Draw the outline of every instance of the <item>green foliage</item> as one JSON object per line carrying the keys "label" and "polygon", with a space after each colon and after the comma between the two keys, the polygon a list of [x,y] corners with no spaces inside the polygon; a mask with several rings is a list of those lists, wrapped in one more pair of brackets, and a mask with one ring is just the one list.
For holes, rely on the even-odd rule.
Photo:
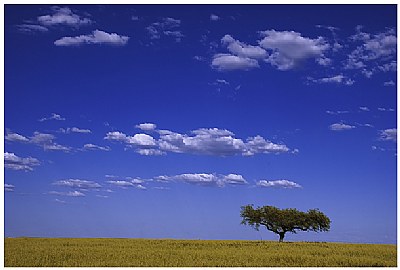
{"label": "green foliage", "polygon": [[298,231],[329,231],[330,227],[330,219],[324,214],[317,209],[311,209],[306,212],[302,212],[294,208],[280,209],[273,206],[265,206],[254,208],[252,205],[241,206],[241,210],[242,224],[251,226],[257,230],[259,230],[260,225],[264,226],[269,230],[280,235],[280,241],[282,241],[286,232],[296,233]]}
{"label": "green foliage", "polygon": [[6,267],[142,267],[274,267],[334,267],[357,266],[370,267],[374,266],[395,267],[397,263],[397,249],[395,245],[324,243],[281,243],[266,241],[242,241],[220,240],[216,241],[202,240],[115,239],[102,239],[38,238],[5,238],[4,249],[4,261]]}

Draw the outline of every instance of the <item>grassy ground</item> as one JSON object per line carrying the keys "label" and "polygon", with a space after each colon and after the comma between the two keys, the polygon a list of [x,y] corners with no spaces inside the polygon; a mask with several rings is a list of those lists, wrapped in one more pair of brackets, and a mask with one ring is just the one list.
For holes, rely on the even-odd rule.
{"label": "grassy ground", "polygon": [[397,266],[397,256],[396,245],[354,244],[328,243],[307,243],[301,242],[283,243],[264,241],[242,241],[174,240],[128,239],[92,239],[80,238],[76,239],[66,238],[6,238],[5,243],[5,267],[16,266],[20,267],[29,266],[50,266],[55,267],[66,266],[70,267],[85,266],[98,267],[105,266],[109,267],[116,266],[124,267],[141,266],[149,267],[154,266],[177,267],[181,266],[192,267],[223,266],[228,267],[239,266],[246,267],[257,266],[261,267],[276,266],[286,267],[307,266],[328,266],[332,267],[353,266]]}

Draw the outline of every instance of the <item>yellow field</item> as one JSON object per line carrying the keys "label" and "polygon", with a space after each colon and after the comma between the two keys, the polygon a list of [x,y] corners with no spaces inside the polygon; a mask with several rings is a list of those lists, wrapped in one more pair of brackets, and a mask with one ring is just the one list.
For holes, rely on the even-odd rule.
{"label": "yellow field", "polygon": [[164,240],[142,239],[124,239],[52,238],[6,238],[5,243],[5,267],[20,266],[48,266],[59,267],[64,266],[73,267],[84,266],[97,267],[106,266],[110,267],[115,266],[125,267],[142,266],[150,267],[154,266],[177,267],[181,266],[192,267],[200,266],[204,267],[221,266],[227,267],[234,266],[248,267],[255,266],[261,267],[276,266],[288,267],[305,266],[329,266],[333,267],[352,266],[397,266],[397,251],[396,245],[325,243],[308,243],[302,242],[282,243],[266,241],[206,240]]}

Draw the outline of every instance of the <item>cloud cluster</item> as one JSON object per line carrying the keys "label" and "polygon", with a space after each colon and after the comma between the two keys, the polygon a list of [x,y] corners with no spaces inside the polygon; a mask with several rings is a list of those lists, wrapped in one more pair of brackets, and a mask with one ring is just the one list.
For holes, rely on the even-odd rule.
{"label": "cloud cluster", "polygon": [[5,168],[15,170],[33,171],[33,167],[38,166],[40,165],[40,161],[37,159],[32,157],[28,157],[24,158],[18,156],[13,153],[5,152],[4,155],[4,164]]}
{"label": "cloud cluster", "polygon": [[250,156],[257,154],[280,153],[289,152],[290,149],[284,144],[276,144],[258,135],[254,137],[247,138],[246,141],[235,137],[234,133],[225,129],[211,128],[201,128],[193,131],[188,134],[183,134],[167,130],[155,130],[159,138],[157,139],[147,134],[140,133],[130,136],[118,131],[108,132],[105,137],[106,140],[117,141],[121,142],[130,147],[135,148],[138,153],[144,155],[162,155],[168,152],[193,154],[204,155],[227,156],[237,155]]}
{"label": "cloud cluster", "polygon": [[348,56],[344,65],[345,69],[359,70],[365,77],[369,78],[374,74],[378,72],[387,72],[391,71],[395,72],[397,68],[396,56],[397,40],[396,34],[394,29],[386,29],[386,31],[375,34],[364,32],[362,30],[363,26],[356,26],[356,34],[350,37],[350,41],[358,45]]}
{"label": "cloud cluster", "polygon": [[171,176],[159,176],[155,178],[156,181],[165,182],[171,182],[169,181],[178,182],[182,182],[190,184],[205,186],[223,187],[226,185],[245,185],[249,183],[244,179],[242,175],[234,174],[222,175],[202,173],[186,173],[188,174],[183,174]]}
{"label": "cloud cluster", "polygon": [[214,55],[211,64],[212,67],[221,71],[238,70],[247,70],[259,67],[259,61],[267,63],[280,70],[289,70],[310,59],[321,65],[326,66],[331,64],[331,59],[327,58],[324,53],[332,48],[325,39],[320,37],[314,39],[302,36],[301,33],[293,31],[277,31],[273,29],[272,30],[260,31],[259,33],[262,39],[258,41],[258,45],[254,46],[245,43],[235,39],[230,35],[225,35],[221,40],[221,44],[226,47],[229,53],[219,53]]}
{"label": "cloud cluster", "polygon": [[302,186],[294,182],[286,180],[275,180],[271,181],[267,180],[261,180],[257,182],[257,186],[261,187],[270,188],[302,188]]}
{"label": "cloud cluster", "polygon": [[181,22],[180,20],[169,17],[164,17],[161,21],[152,23],[152,24],[147,27],[146,28],[147,31],[151,39],[156,40],[154,39],[159,39],[163,36],[169,36],[175,38],[176,43],[181,41],[181,40],[184,36],[183,34],[179,29]]}
{"label": "cloud cluster", "polygon": [[116,33],[108,33],[104,31],[99,30],[95,29],[91,34],[75,36],[76,37],[63,37],[55,41],[54,44],[57,46],[77,46],[85,44],[102,44],[107,45],[122,46],[127,44],[129,37],[120,35]]}
{"label": "cloud cluster", "polygon": [[61,145],[53,141],[57,138],[55,136],[51,134],[38,132],[34,132],[33,136],[32,136],[28,138],[22,135],[13,132],[8,129],[7,128],[6,133],[5,140],[7,141],[25,143],[29,143],[37,145],[43,147],[44,150],[57,151],[61,151],[68,152],[72,150],[72,148],[67,146]]}

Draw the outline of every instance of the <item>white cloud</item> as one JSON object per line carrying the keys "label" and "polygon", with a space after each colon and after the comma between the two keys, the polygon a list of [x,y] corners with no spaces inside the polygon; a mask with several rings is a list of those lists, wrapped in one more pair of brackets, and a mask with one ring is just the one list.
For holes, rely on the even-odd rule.
{"label": "white cloud", "polygon": [[109,33],[95,29],[91,34],[72,37],[63,37],[55,41],[54,44],[57,46],[78,46],[84,44],[98,44],[113,45],[122,46],[127,44],[129,37],[116,34],[117,33]]}
{"label": "white cloud", "polygon": [[37,159],[32,157],[23,158],[18,156],[13,153],[5,152],[4,155],[4,167],[7,169],[17,170],[32,171],[34,166],[39,166],[41,162]]}
{"label": "white cloud", "polygon": [[[271,53],[269,57],[265,61],[281,70],[286,70],[294,68],[295,66],[308,59],[315,59],[317,60],[321,58],[325,59],[324,52],[330,48],[330,45],[321,37],[314,39],[303,37],[300,33],[292,31],[282,31],[268,30],[259,32],[263,38],[259,43],[261,47],[262,47]],[[319,60],[320,64],[326,65],[327,61]]]}
{"label": "white cloud", "polygon": [[15,187],[14,185],[9,184],[5,183],[4,186],[4,191],[7,192],[13,192]]}
{"label": "white cloud", "polygon": [[139,19],[139,17],[134,15],[132,15],[131,20],[136,21],[140,20]]}
{"label": "white cloud", "polygon": [[393,129],[389,129],[381,130],[380,133],[380,140],[386,141],[390,141],[397,142],[397,129],[395,128],[391,128]]}
{"label": "white cloud", "polygon": [[222,177],[223,184],[224,183],[232,185],[241,185],[248,184],[248,182],[244,179],[242,175],[234,174],[229,174],[227,175]]}
{"label": "white cloud", "polygon": [[384,86],[395,86],[395,82],[392,80],[384,82]]}
{"label": "white cloud", "polygon": [[349,125],[342,123],[335,123],[329,126],[329,128],[330,130],[335,131],[340,131],[353,129],[356,127],[354,126]]}
{"label": "white cloud", "polygon": [[244,43],[234,39],[233,37],[229,35],[225,35],[221,40],[222,44],[227,46],[228,49],[232,54],[242,58],[261,59],[265,59],[268,55],[266,51],[262,48],[258,46],[254,46],[248,45]]}
{"label": "white cloud", "polygon": [[66,25],[76,27],[82,25],[86,25],[92,23],[92,21],[88,18],[82,18],[78,15],[72,12],[70,8],[66,7],[61,7],[56,6],[52,7],[52,14],[48,15],[39,16],[37,19],[40,24],[47,26],[62,25]]}
{"label": "white cloud", "polygon": [[308,81],[321,84],[322,83],[330,83],[343,84],[348,86],[353,85],[355,81],[347,77],[342,74],[338,74],[340,75],[337,75],[329,77],[325,77],[317,79],[311,78],[313,77],[308,77]]}
{"label": "white cloud", "polygon": [[51,113],[53,114],[49,117],[45,117],[38,120],[39,121],[41,122],[51,120],[55,120],[62,121],[66,119],[60,116],[62,115],[60,115],[55,113]]}
{"label": "white cloud", "polygon": [[210,16],[210,20],[212,21],[216,21],[220,20],[220,17],[218,15],[212,14]]}
{"label": "white cloud", "polygon": [[367,107],[359,107],[360,110],[365,111],[369,111],[371,110]]}
{"label": "white cloud", "polygon": [[67,133],[67,134],[72,132],[73,133],[91,133],[91,130],[87,129],[82,129],[75,127],[69,128],[69,127],[65,129],[64,128],[60,128],[60,131],[63,133]]}
{"label": "white cloud", "polygon": [[145,181],[138,179],[133,179],[129,181],[123,180],[117,180],[107,181],[107,183],[125,189],[131,187],[138,188],[136,189],[146,190],[147,188],[141,184]]}
{"label": "white cloud", "polygon": [[21,32],[28,33],[43,32],[47,32],[48,30],[48,28],[41,25],[31,24],[21,24],[16,26],[19,31]]}
{"label": "white cloud", "polygon": [[111,150],[110,147],[106,146],[107,147],[99,146],[94,144],[88,143],[90,144],[85,144],[83,148],[85,150],[96,150],[109,151]]}
{"label": "white cloud", "polygon": [[139,124],[135,126],[135,127],[140,129],[144,131],[151,131],[156,129],[156,125],[152,123],[141,123],[143,124]]}
{"label": "white cloud", "polygon": [[140,133],[138,134],[136,134],[132,137],[128,137],[128,143],[131,144],[138,146],[144,146],[149,147],[157,145],[155,139],[151,136],[146,134]]}
{"label": "white cloud", "polygon": [[8,130],[7,129],[6,137],[5,135],[5,140],[9,141],[22,142],[29,142],[29,139],[24,136],[20,135],[21,134],[14,133]]}
{"label": "white cloud", "polygon": [[244,57],[240,57],[235,55],[227,54],[216,54],[213,58],[211,66],[221,71],[242,70],[249,70],[253,68],[258,68],[259,66],[258,61],[254,59]]}
{"label": "white cloud", "polygon": [[122,187],[132,187],[135,185],[132,182],[123,180],[113,180],[111,181],[107,181],[107,183],[117,186]]}
{"label": "white cloud", "polygon": [[241,155],[251,156],[255,154],[262,153],[282,153],[287,152],[290,150],[289,149],[286,145],[282,144],[276,144],[264,139],[264,138],[258,135],[257,136],[248,138],[245,147],[245,152]]}
{"label": "white cloud", "polygon": [[326,113],[333,115],[341,114],[348,113],[350,112],[348,111],[333,111],[327,110]]}
{"label": "white cloud", "polygon": [[150,156],[165,155],[166,153],[166,152],[156,149],[138,149],[135,151],[141,155]]}
{"label": "white cloud", "polygon": [[64,196],[75,197],[81,197],[85,196],[85,194],[81,192],[77,191],[61,192],[55,191],[51,191],[47,194],[54,195]]}
{"label": "white cloud", "polygon": [[68,187],[72,188],[87,189],[96,189],[101,188],[101,185],[96,182],[92,181],[77,179],[67,179],[65,180],[59,180],[53,183],[53,185]]}
{"label": "white cloud", "polygon": [[390,112],[396,111],[392,108],[388,108],[388,109],[380,107],[377,109],[380,111],[392,111]]}
{"label": "white cloud", "polygon": [[298,184],[294,182],[286,180],[275,180],[271,181],[267,180],[261,180],[257,182],[257,186],[261,187],[265,187],[267,188],[271,187],[276,188],[301,188],[301,185]]}

